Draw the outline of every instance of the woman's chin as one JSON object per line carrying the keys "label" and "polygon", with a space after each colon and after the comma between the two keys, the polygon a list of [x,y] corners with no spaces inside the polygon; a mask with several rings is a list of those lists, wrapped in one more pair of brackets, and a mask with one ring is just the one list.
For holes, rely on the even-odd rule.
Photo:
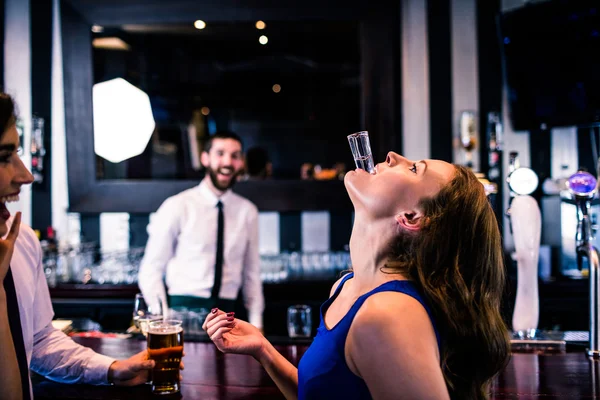
{"label": "woman's chin", "polygon": [[346,174],[346,178],[344,180],[345,186],[349,197],[355,211],[356,213],[357,208],[360,208],[361,206],[359,199],[358,193],[356,193],[355,188],[352,183],[353,182],[348,182],[348,179]]}
{"label": "woman's chin", "polygon": [[365,171],[358,169],[354,169],[356,170],[351,170],[346,173],[344,177],[344,182],[346,186],[347,190],[350,187],[348,186],[353,184],[349,183],[357,179],[360,179],[361,175],[365,174],[369,174]]}
{"label": "woman's chin", "polygon": [[351,199],[352,197],[351,192],[355,190],[355,183],[354,181],[356,177],[356,173],[353,169],[345,174],[343,182],[346,189]]}

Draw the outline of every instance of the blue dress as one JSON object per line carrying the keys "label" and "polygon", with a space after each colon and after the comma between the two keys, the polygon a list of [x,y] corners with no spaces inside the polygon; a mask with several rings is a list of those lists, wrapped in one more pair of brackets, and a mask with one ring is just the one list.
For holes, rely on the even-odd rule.
{"label": "blue dress", "polygon": [[359,297],[344,317],[331,329],[327,329],[324,323],[324,314],[339,294],[346,281],[353,277],[353,273],[349,273],[342,280],[336,289],[334,295],[321,305],[320,318],[320,324],[313,342],[301,359],[298,368],[298,400],[341,399],[347,400],[358,399],[372,399],[365,381],[354,374],[346,364],[344,349],[347,335],[354,317],[367,298],[376,293],[387,291],[401,292],[414,298],[421,303],[426,310],[432,322],[439,346],[440,340],[431,312],[425,301],[412,282],[404,280],[387,282]]}

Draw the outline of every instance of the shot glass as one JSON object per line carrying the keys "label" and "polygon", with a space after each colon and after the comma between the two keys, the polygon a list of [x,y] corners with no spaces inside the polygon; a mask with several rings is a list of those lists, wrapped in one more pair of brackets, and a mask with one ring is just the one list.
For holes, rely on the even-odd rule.
{"label": "shot glass", "polygon": [[361,131],[347,136],[355,163],[358,169],[362,169],[372,174],[375,173],[374,164],[370,143],[368,131]]}
{"label": "shot glass", "polygon": [[288,327],[288,334],[290,338],[307,338],[311,337],[312,327],[312,319],[311,308],[307,305],[295,305],[288,307],[287,313]]}

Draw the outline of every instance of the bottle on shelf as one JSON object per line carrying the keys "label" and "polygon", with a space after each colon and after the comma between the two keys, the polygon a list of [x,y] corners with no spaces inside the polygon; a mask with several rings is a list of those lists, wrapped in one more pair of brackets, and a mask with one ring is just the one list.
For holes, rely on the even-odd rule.
{"label": "bottle on shelf", "polygon": [[53,228],[49,226],[46,231],[46,237],[41,242],[43,254],[43,266],[48,285],[50,287],[55,287],[57,283],[58,247],[55,232]]}

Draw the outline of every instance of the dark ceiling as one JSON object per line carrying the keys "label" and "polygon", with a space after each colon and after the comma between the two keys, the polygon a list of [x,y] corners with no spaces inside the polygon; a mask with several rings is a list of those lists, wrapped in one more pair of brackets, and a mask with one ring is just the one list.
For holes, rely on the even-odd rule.
{"label": "dark ceiling", "polygon": [[126,24],[187,23],[199,18],[208,21],[250,21],[259,19],[286,20],[358,20],[364,18],[372,12],[379,10],[387,9],[387,5],[392,0],[380,0],[370,3],[366,1],[347,0],[229,0],[78,0],[66,0],[91,24],[99,24],[105,26],[118,26]]}
{"label": "dark ceiling", "polygon": [[[269,21],[265,30],[257,30],[252,22],[209,23],[204,30],[188,29],[188,25],[170,25],[169,33],[165,34],[165,26],[139,25],[130,25],[123,28],[108,28],[92,37],[117,36],[130,45],[130,51],[126,52],[94,49],[94,71],[96,83],[119,76],[124,77],[152,92],[151,88],[175,90],[181,94],[203,92],[210,88],[216,94],[230,98],[232,89],[239,93],[241,88],[246,88],[248,93],[255,94],[260,87],[267,88],[269,93],[272,84],[286,82],[286,93],[305,93],[316,85],[326,92],[336,87],[357,86],[360,70],[359,39],[357,23],[340,21],[335,22],[315,21]],[[265,47],[258,42],[259,35],[268,35],[269,41]]]}

